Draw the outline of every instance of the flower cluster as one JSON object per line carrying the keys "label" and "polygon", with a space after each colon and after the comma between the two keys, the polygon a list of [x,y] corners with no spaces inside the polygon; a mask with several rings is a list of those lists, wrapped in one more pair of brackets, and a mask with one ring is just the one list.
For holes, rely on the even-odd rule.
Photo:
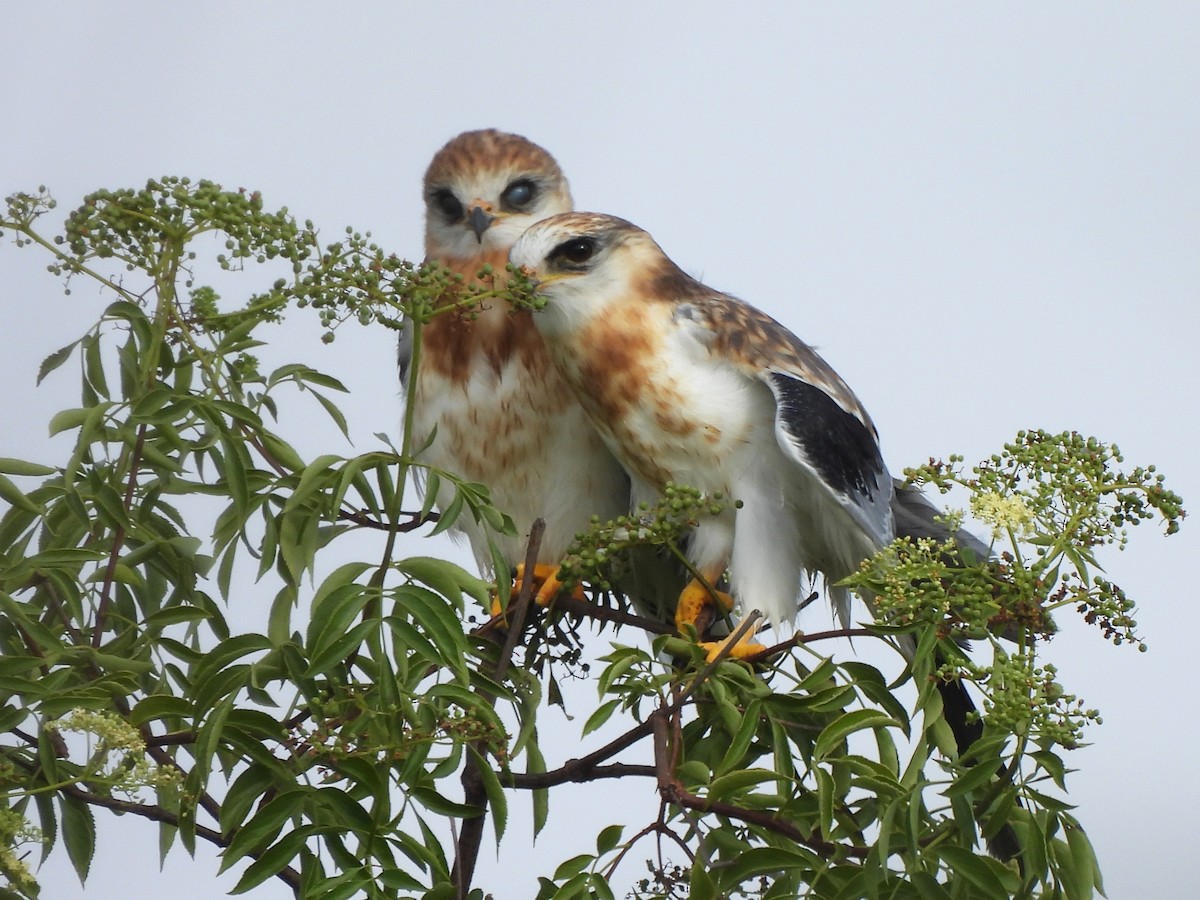
{"label": "flower cluster", "polygon": [[88,735],[96,741],[89,755],[87,780],[105,782],[112,790],[132,796],[145,787],[157,790],[179,788],[183,778],[177,769],[159,766],[147,757],[145,741],[136,728],[115,713],[83,709],[75,709],[67,714],[46,724],[47,730]]}

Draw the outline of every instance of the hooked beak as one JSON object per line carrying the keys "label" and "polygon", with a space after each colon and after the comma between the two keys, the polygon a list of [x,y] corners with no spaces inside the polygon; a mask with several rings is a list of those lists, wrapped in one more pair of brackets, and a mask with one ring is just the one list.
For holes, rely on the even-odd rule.
{"label": "hooked beak", "polygon": [[496,217],[489,214],[479,205],[473,205],[467,217],[466,221],[468,226],[476,236],[479,243],[482,243],[483,234],[494,221]]}

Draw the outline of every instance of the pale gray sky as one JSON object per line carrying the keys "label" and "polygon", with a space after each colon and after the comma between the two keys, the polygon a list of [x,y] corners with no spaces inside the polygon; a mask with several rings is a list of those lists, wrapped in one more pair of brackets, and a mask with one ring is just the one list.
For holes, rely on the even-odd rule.
{"label": "pale gray sky", "polygon": [[[1193,3],[821,4],[692,3],[366,3],[351,5],[126,2],[0,5],[5,81],[0,97],[0,193],[47,184],[67,209],[96,187],[140,186],[149,177],[175,173],[263,191],[268,207],[285,205],[332,236],[351,223],[402,255],[421,256],[420,178],[431,154],[458,131],[490,125],[524,134],[551,150],[569,175],[579,207],[621,215],[648,229],[684,269],[765,309],[823,352],[872,412],[892,470],[952,451],[981,459],[1023,427],[1070,428],[1118,442],[1132,464],[1156,462],[1185,500],[1200,504],[1196,466],[1200,263],[1200,6]],[[1167,541],[1143,526],[1127,552],[1105,556],[1109,574],[1137,600],[1149,654],[1108,646],[1094,633],[1070,628],[1049,649],[1067,684],[1105,713],[1089,747],[1070,755],[1072,796],[1097,848],[1113,900],[1188,895],[1200,782],[1193,770],[1198,732],[1186,607],[1196,593],[1187,565],[1200,554],[1200,524]],[[37,362],[81,333],[106,301],[86,289],[64,298],[37,252],[0,245],[0,342],[6,382],[0,455],[45,455],[45,419],[75,397],[67,374],[33,390]],[[82,892],[61,852],[41,870],[46,896],[61,900],[151,896],[167,892],[181,900],[220,895],[236,880],[177,852],[159,876],[152,825],[104,819],[95,877]],[[391,334],[344,330],[330,349],[291,337],[288,350],[353,386],[348,408],[356,435],[394,429],[399,415]],[[502,849],[509,898],[531,895],[532,875],[553,869],[550,855],[530,856],[515,826]],[[551,829],[567,835],[575,817],[612,787],[580,788]],[[642,785],[625,801],[641,824],[654,814],[653,788]],[[571,753],[581,719],[564,725],[563,756]],[[446,552],[414,538],[411,553]]]}

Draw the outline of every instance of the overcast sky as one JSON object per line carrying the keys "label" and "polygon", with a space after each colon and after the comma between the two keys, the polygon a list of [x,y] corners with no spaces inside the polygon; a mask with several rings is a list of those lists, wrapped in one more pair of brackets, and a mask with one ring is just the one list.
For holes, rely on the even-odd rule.
{"label": "overcast sky", "polygon": [[[1119,443],[1131,464],[1156,463],[1192,507],[1200,505],[1197,336],[1200,293],[1200,5],[1193,3],[813,4],[692,3],[403,3],[307,6],[295,3],[0,4],[4,81],[0,96],[0,193],[48,185],[66,209],[96,188],[139,187],[150,177],[174,173],[262,191],[268,208],[284,205],[333,236],[350,223],[401,255],[422,255],[420,179],[432,153],[460,130],[492,126],[525,134],[557,155],[581,208],[617,214],[646,228],[687,271],[766,310],[819,349],[852,386],[876,421],[891,470],[953,452],[982,459],[1023,428],[1074,429]],[[1096,846],[1113,900],[1183,896],[1194,890],[1197,725],[1192,624],[1200,522],[1168,540],[1143,525],[1125,553],[1105,556],[1109,574],[1141,604],[1138,620],[1151,652],[1110,647],[1095,633],[1071,627],[1047,651],[1068,686],[1104,712],[1088,748],[1069,754],[1071,796]],[[64,298],[37,251],[0,244],[0,346],[5,384],[0,456],[47,456],[45,420],[76,397],[69,373],[33,390],[38,361],[80,334],[107,301],[88,289]],[[95,878],[81,890],[61,850],[40,870],[46,898],[216,897],[237,879],[176,852],[158,875],[153,826],[104,818]],[[356,436],[396,428],[399,412],[391,334],[345,329],[331,347],[294,339],[288,350],[353,387],[347,406]],[[512,897],[532,895],[520,832],[506,838]],[[654,815],[653,789],[644,784],[628,801],[639,823]],[[606,788],[580,789],[575,810],[595,801]],[[567,754],[585,715],[564,726]],[[414,537],[410,553],[447,552]],[[258,896],[288,896],[273,885]]]}

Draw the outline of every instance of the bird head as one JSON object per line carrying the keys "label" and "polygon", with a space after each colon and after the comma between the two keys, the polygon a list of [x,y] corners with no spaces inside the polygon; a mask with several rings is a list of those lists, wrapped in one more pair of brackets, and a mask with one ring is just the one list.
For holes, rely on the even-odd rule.
{"label": "bird head", "polygon": [[424,186],[426,209],[426,258],[445,261],[466,260],[498,253],[503,255],[526,228],[543,218],[572,209],[570,187],[552,156],[539,146],[520,136],[489,129],[462,133],[445,145],[434,157],[425,175]]}
{"label": "bird head", "polygon": [[638,293],[644,275],[657,271],[661,265],[674,266],[646,231],[620,218],[595,213],[571,212],[550,217],[532,226],[516,242],[508,258],[534,282],[538,294],[547,300],[546,306],[535,318],[539,329],[548,335],[579,329],[594,316],[603,314],[610,305]]}

